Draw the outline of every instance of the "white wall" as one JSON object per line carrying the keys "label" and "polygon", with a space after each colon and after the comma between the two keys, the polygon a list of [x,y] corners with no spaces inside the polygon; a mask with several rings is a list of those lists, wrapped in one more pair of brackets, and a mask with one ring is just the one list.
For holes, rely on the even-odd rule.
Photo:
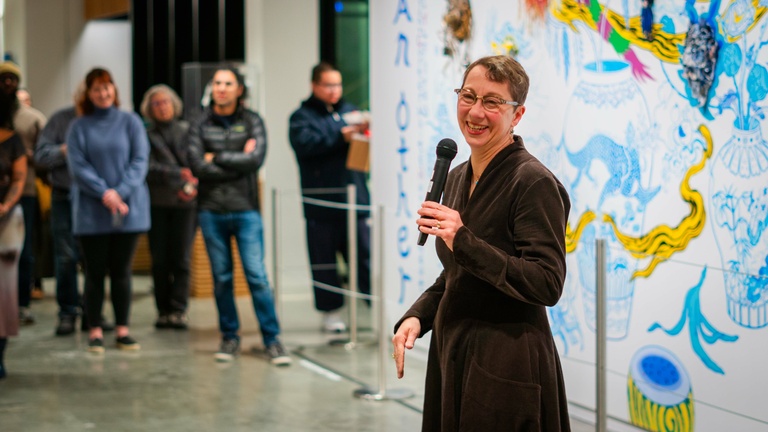
{"label": "white wall", "polygon": [[23,72],[22,86],[28,88],[33,97],[33,105],[49,117],[57,109],[72,104],[72,95],[77,85],[91,68],[98,66],[105,67],[113,74],[121,99],[123,109],[132,110],[132,52],[130,23],[126,21],[91,21],[86,23],[83,17],[83,0],[60,1],[40,0],[8,0],[5,22],[6,49],[13,53]]}
{"label": "white wall", "polygon": [[274,257],[268,248],[266,255],[271,280],[277,277],[282,302],[298,302],[306,304],[308,313],[314,310],[312,306],[311,280],[306,249],[305,226],[300,200],[299,174],[295,158],[288,139],[288,120],[291,114],[310,93],[310,71],[319,59],[319,23],[317,2],[302,0],[246,0],[246,62],[256,64],[261,76],[259,95],[263,98],[258,105],[264,108],[261,113],[266,123],[269,147],[263,172],[264,184],[264,209],[266,242],[269,248],[272,241],[272,206],[270,201],[273,188],[279,188],[279,240],[281,247],[278,257],[280,270],[277,275],[271,270]]}

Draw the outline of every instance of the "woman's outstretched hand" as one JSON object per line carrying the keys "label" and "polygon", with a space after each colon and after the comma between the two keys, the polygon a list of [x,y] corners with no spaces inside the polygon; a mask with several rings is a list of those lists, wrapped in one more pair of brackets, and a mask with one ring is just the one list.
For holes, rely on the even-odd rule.
{"label": "woman's outstretched hand", "polygon": [[400,380],[404,375],[405,349],[413,349],[415,341],[420,334],[421,329],[420,320],[415,317],[409,317],[402,322],[392,341],[394,348],[393,358],[394,358],[396,364],[397,376]]}

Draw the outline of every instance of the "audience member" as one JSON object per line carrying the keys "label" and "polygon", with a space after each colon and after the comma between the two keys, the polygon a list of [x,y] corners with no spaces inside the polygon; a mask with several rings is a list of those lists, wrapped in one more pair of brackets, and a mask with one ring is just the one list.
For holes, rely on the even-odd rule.
{"label": "audience member", "polygon": [[46,119],[44,115],[35,109],[19,103],[17,97],[17,92],[21,77],[21,70],[14,62],[6,61],[0,65],[0,90],[13,99],[13,119],[14,129],[21,139],[26,149],[27,175],[22,196],[20,203],[24,212],[25,237],[18,268],[19,310],[19,318],[22,324],[33,324],[35,319],[29,308],[32,288],[34,281],[35,260],[34,249],[34,234],[39,212],[35,182],[35,173],[33,157],[35,146],[40,132],[45,125]]}
{"label": "audience member", "polygon": [[150,88],[144,95],[140,110],[149,125],[147,130],[150,146],[149,170],[147,176],[151,201],[151,212],[152,226],[149,232],[149,242],[152,259],[152,272],[155,299],[158,315],[154,327],[165,328],[186,329],[189,290],[191,249],[196,223],[195,199],[198,181],[189,168],[188,155],[189,142],[188,137],[189,124],[180,119],[183,107],[181,100],[174,90],[166,85],[160,84]]}
{"label": "audience member", "polygon": [[[71,178],[67,166],[67,151],[66,134],[71,124],[79,115],[75,105],[56,111],[50,118],[40,135],[34,157],[36,166],[46,172],[47,183],[51,185],[51,209],[50,220],[53,245],[54,272],[56,280],[56,297],[59,309],[58,316],[59,320],[54,333],[61,336],[75,333],[77,316],[82,314],[81,329],[86,332],[89,328],[85,314],[81,309],[82,300],[78,286],[78,264],[81,258],[80,247],[72,232],[72,207],[70,198]],[[101,324],[102,331],[110,331],[114,328],[113,324],[102,317]],[[75,95],[76,103],[84,92],[84,83],[81,83]]]}
{"label": "audience member", "polygon": [[30,94],[26,89],[21,88],[16,91],[17,98],[20,104],[29,107],[33,106],[32,105],[31,95]]}
{"label": "audience member", "polygon": [[[347,170],[346,163],[352,135],[367,130],[367,123],[349,124],[354,117],[362,117],[355,106],[342,99],[342,77],[340,72],[330,64],[322,62],[313,68],[311,79],[312,93],[290,117],[289,138],[298,162],[303,196],[327,201],[347,203],[346,188],[348,184],[355,184],[357,193],[357,204],[366,205],[370,203],[365,172]],[[306,232],[309,257],[314,282],[341,288],[342,284],[337,263],[338,252],[348,262],[347,210],[320,206],[314,203],[305,202],[303,206],[306,220]],[[344,296],[314,283],[315,308],[323,314],[323,329],[329,332],[341,332],[347,330],[338,310],[344,305]],[[358,281],[359,291],[370,294],[370,232],[367,221],[368,211],[359,211],[357,221]],[[336,189],[336,194],[327,192]]]}
{"label": "audience member", "polygon": [[6,92],[0,92],[0,379],[5,378],[4,354],[9,337],[18,335],[19,323],[18,292],[18,273],[19,258],[25,235],[23,211],[18,203],[21,198],[27,169],[26,151],[20,138],[13,130],[13,115],[16,99]]}
{"label": "audience member", "polygon": [[211,103],[190,130],[190,162],[194,175],[199,178],[198,217],[212,269],[215,296],[222,340],[214,359],[221,361],[231,361],[240,353],[239,322],[234,296],[231,238],[235,237],[259,324],[266,353],[273,365],[289,365],[291,359],[278,337],[280,332],[273,296],[266,273],[264,262],[263,225],[260,210],[258,171],[264,160],[267,147],[266,131],[263,121],[257,113],[245,108],[242,103],[246,95],[246,89],[242,75],[235,68],[226,66],[218,68],[213,75]]}
{"label": "audience member", "polygon": [[78,104],[82,116],[73,121],[67,136],[67,162],[72,180],[73,234],[79,237],[85,263],[85,300],[90,329],[88,351],[95,353],[104,353],[101,319],[104,296],[104,280],[108,271],[110,278],[110,293],[116,321],[116,344],[119,349],[138,350],[140,345],[129,334],[129,320],[131,297],[131,262],[140,233],[148,231],[150,227],[149,194],[145,179],[148,168],[149,145],[143,124],[137,115],[118,110],[119,97],[111,74],[105,69],[95,68],[88,73],[85,80],[86,89]]}

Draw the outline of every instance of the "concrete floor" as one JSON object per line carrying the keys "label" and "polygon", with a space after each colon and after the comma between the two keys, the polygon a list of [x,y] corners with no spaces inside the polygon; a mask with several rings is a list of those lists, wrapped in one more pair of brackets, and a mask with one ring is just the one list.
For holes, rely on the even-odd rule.
{"label": "concrete floor", "polygon": [[[404,380],[396,380],[393,367],[386,369],[387,389],[410,390],[415,396],[401,401],[368,401],[353,397],[353,392],[366,386],[378,390],[378,357],[374,334],[370,329],[370,311],[362,307],[359,342],[353,350],[331,342],[340,338],[319,333],[319,316],[306,306],[282,304],[283,342],[292,353],[294,364],[287,368],[272,367],[259,352],[250,352],[251,347],[261,348],[260,337],[249,298],[239,298],[244,354],[232,364],[216,363],[213,358],[219,339],[213,299],[192,299],[190,306],[191,327],[189,331],[154,330],[155,309],[148,276],[136,276],[134,280],[134,296],[131,332],[143,348],[133,353],[119,351],[112,346],[112,334],[105,334],[106,355],[99,357],[86,352],[87,334],[79,332],[70,337],[56,337],[53,333],[57,308],[53,293],[53,280],[45,280],[46,297],[32,304],[38,323],[23,328],[20,336],[10,340],[6,355],[8,378],[0,382],[0,432],[71,431],[253,431],[270,432],[339,431],[372,432],[420,430],[425,363],[412,358],[408,363]],[[582,432],[594,430],[594,426],[573,419],[573,431]],[[105,308],[105,316],[112,317],[111,308]]]}

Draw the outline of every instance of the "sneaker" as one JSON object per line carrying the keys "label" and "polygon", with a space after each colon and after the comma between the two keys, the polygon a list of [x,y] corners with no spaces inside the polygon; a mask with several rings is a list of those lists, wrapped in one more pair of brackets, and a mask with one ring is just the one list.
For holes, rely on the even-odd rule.
{"label": "sneaker", "polygon": [[140,350],[140,346],[135,339],[128,335],[120,337],[116,338],[116,344],[117,348],[122,350],[133,351]]}
{"label": "sneaker", "polygon": [[95,354],[103,354],[105,350],[104,348],[103,339],[101,338],[92,338],[94,339],[89,339],[88,346],[88,351]]}
{"label": "sneaker", "polygon": [[55,334],[58,336],[63,336],[73,334],[75,331],[75,316],[62,316],[59,320],[58,324],[55,330]]}
{"label": "sneaker", "polygon": [[216,361],[223,362],[228,362],[233,361],[236,356],[239,355],[240,347],[240,341],[237,339],[223,339],[220,345],[219,351],[215,353],[214,357]]}
{"label": "sneaker", "polygon": [[185,313],[181,312],[175,312],[168,317],[169,327],[174,329],[181,330],[188,330],[188,318]]}
{"label": "sneaker", "polygon": [[160,314],[154,324],[155,328],[160,329],[165,329],[170,328],[170,316],[166,314]]}
{"label": "sneaker", "polygon": [[265,350],[271,364],[278,366],[289,366],[292,362],[292,360],[288,354],[284,346],[278,341],[277,341],[270,344]]}
{"label": "sneaker", "polygon": [[30,325],[35,323],[35,318],[31,311],[29,307],[19,307],[19,321],[21,325]]}
{"label": "sneaker", "polygon": [[346,331],[346,325],[342,319],[338,311],[332,311],[323,313],[323,331],[330,333],[341,333]]}

